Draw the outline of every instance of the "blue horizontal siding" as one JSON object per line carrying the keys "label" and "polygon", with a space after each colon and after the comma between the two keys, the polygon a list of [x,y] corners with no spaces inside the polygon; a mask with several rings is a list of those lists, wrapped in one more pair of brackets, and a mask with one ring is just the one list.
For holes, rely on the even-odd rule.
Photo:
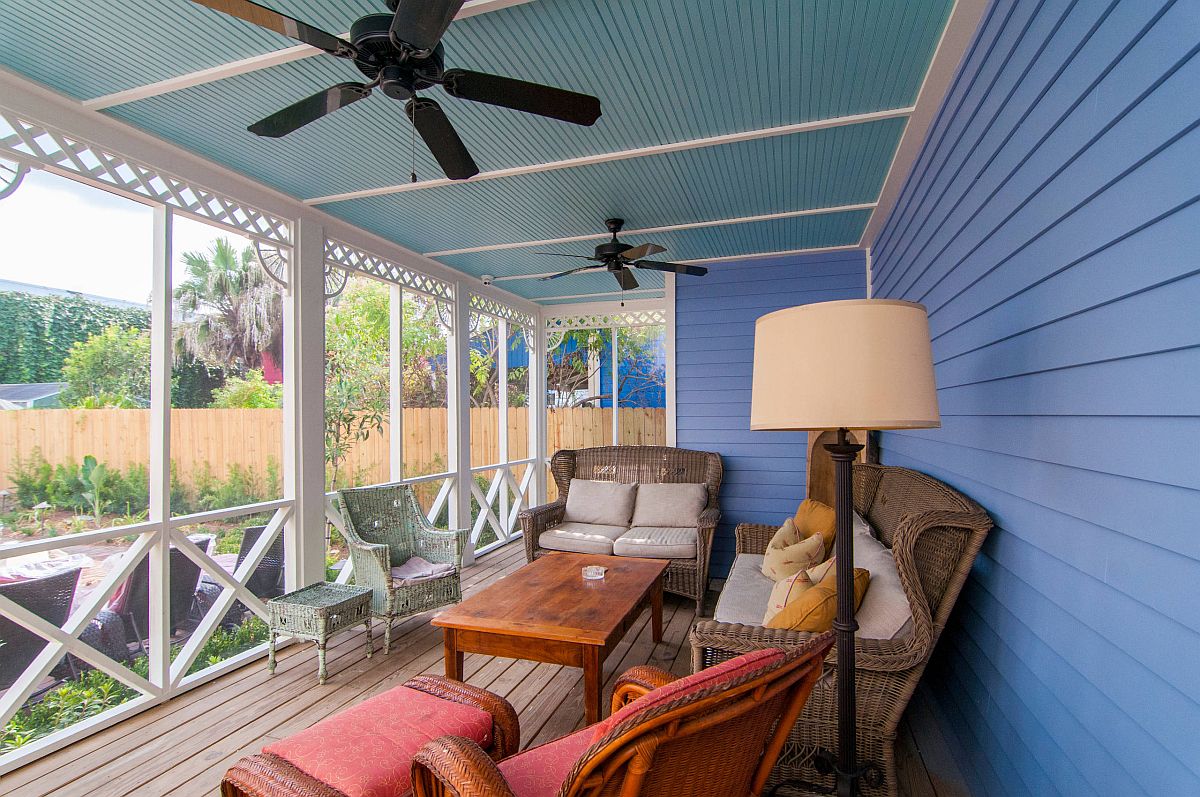
{"label": "blue horizontal siding", "polygon": [[749,430],[754,329],[755,320],[767,313],[806,303],[865,296],[865,256],[856,250],[712,264],[704,278],[679,277],[676,286],[676,437],[678,446],[720,452],[726,472],[720,499],[723,519],[714,541],[711,569],[714,578],[726,575],[734,556],[733,527],[743,522],[779,525],[795,508],[806,492],[806,434],[790,432],[753,432]]}
{"label": "blue horizontal siding", "polygon": [[[1200,580],[1200,459],[1200,313],[1200,115],[1200,9],[1195,2],[999,2],[991,6],[895,207],[872,250],[875,296],[922,301],[929,311],[943,422],[941,429],[881,435],[882,460],[931,473],[978,499],[996,521],[923,683],[947,725],[945,735],[977,794],[1200,794],[1200,617],[1196,610]],[[707,420],[693,411],[680,428]]]}

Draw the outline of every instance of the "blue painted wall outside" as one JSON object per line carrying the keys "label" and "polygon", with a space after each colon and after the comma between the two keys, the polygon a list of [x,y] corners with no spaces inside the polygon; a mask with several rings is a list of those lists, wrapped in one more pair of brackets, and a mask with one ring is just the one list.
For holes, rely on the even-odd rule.
{"label": "blue painted wall outside", "polygon": [[713,577],[724,577],[734,557],[733,528],[740,522],[781,524],[805,496],[806,433],[749,431],[754,322],[764,314],[800,304],[866,296],[865,257],[859,250],[782,258],[711,264],[708,275],[700,278],[678,277],[676,292],[676,351],[677,445],[686,448],[715,451],[722,455],[726,474],[720,497],[722,521],[714,541],[711,568]]}
{"label": "blue painted wall outside", "polygon": [[1200,4],[1193,2],[1006,2],[994,3],[873,253],[875,295],[923,302],[929,309],[943,420],[940,430],[883,434],[882,460],[933,474],[978,499],[997,521],[923,683],[976,795],[1200,795],[1200,285]]}

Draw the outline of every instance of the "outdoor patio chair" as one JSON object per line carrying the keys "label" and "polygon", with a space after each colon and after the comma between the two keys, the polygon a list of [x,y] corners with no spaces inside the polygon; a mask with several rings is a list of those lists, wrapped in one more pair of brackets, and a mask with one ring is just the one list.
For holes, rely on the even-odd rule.
{"label": "outdoor patio chair", "polygon": [[[284,545],[283,534],[278,534],[258,566],[248,579],[247,586],[251,594],[265,600],[282,595],[284,591]],[[223,586],[206,572],[202,577],[197,593],[197,611],[200,616],[206,614],[223,590]],[[267,527],[263,525],[245,527],[232,570],[240,567]],[[221,626],[231,627],[240,623],[248,609],[242,602],[236,600],[222,620]]]}
{"label": "outdoor patio chair", "polygon": [[[135,644],[148,653],[144,644],[148,637],[149,560],[144,558],[128,577],[123,587],[105,608],[121,617],[125,627],[125,639],[128,644]],[[173,546],[170,550],[170,630],[173,634],[185,625],[193,611],[201,575],[201,568],[180,550]],[[212,536],[192,538],[206,553],[212,544]]]}
{"label": "outdoor patio chair", "polygon": [[[0,584],[0,594],[55,626],[61,628],[68,618],[81,570],[75,568],[41,578]],[[4,643],[0,650],[0,690],[10,687],[47,644],[47,640],[4,616],[0,616],[0,640]]]}
{"label": "outdoor patio chair", "polygon": [[[439,530],[429,522],[408,485],[389,484],[378,486],[338,490],[339,506],[344,522],[355,584],[372,588],[372,615],[385,621],[384,653],[390,652],[391,625],[394,619],[459,602],[461,598],[461,561],[469,530]],[[418,573],[415,577],[403,577],[412,572]]]}

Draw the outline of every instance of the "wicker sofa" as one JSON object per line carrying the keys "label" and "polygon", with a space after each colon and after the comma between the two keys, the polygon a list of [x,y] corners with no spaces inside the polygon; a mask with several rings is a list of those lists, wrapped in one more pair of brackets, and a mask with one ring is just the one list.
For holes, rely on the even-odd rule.
{"label": "wicker sofa", "polygon": [[[894,555],[903,588],[914,614],[910,632],[889,640],[856,640],[856,677],[859,759],[879,766],[880,781],[863,785],[865,796],[898,794],[894,744],[898,724],[992,523],[985,511],[975,502],[950,487],[922,473],[898,467],[858,464],[854,466],[855,510],[865,518]],[[837,751],[836,679],[832,669],[834,652],[827,658],[828,670],[815,688],[774,770],[773,780],[799,779],[828,786],[833,779],[816,771],[813,754],[819,749]],[[690,635],[696,671],[745,652],[766,647],[785,647],[805,642],[812,634],[713,621],[697,622]],[[762,554],[776,529],[770,526],[743,524],[735,529],[737,554]]]}
{"label": "wicker sofa", "polygon": [[696,556],[690,559],[672,559],[665,575],[664,590],[694,599],[698,616],[703,613],[703,603],[708,581],[709,560],[713,537],[719,517],[718,495],[723,477],[722,461],[717,453],[658,446],[608,446],[556,452],[551,460],[551,470],[559,493],[555,502],[524,511],[519,515],[529,562],[546,552],[538,543],[541,535],[563,521],[571,478],[626,483],[703,483],[707,486],[708,502],[699,518],[696,541]]}

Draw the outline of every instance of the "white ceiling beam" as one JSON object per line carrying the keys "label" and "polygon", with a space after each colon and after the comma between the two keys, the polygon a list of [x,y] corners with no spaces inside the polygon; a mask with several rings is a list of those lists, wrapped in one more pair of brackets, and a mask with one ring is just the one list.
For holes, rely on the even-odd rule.
{"label": "white ceiling beam", "polygon": [[605,292],[543,297],[537,297],[533,301],[542,302],[562,301],[564,300],[613,296],[643,295],[649,293],[661,293],[666,289],[661,288],[655,288],[624,290],[620,290]]}
{"label": "white ceiling beam", "polygon": [[466,180],[452,180],[444,178],[360,190],[306,199],[305,204],[317,205],[383,195],[436,188],[457,184],[467,184],[557,170],[584,167],[602,163],[625,160],[780,136],[809,132],[843,126],[862,124],[886,119],[906,117],[914,111],[913,106],[874,112],[829,118],[637,148],[593,155],[482,172]]}
{"label": "white ceiling beam", "polygon": [[[867,202],[846,205],[822,207],[722,219],[622,230],[621,237],[636,236],[775,220],[874,209],[876,202]],[[611,233],[597,233],[538,240],[485,245],[423,253],[428,257],[440,257],[460,254],[517,249],[586,241],[608,239]]]}
{"label": "white ceiling beam", "polygon": [[908,120],[877,200],[877,205],[864,229],[859,245],[865,248],[872,248],[883,225],[894,209],[900,193],[925,142],[933,122],[951,85],[963,57],[973,38],[988,5],[988,0],[956,0],[938,43],[914,105],[914,110]]}
{"label": "white ceiling beam", "polygon": [[[785,256],[815,254],[843,251],[848,251],[860,249],[859,244],[850,244],[834,246],[805,248],[705,258],[670,261],[685,265],[692,265],[760,259]],[[557,271],[502,276],[494,277],[493,282],[501,282],[541,278],[561,273]]]}
{"label": "white ceiling beam", "polygon": [[[298,44],[286,48],[230,62],[205,69],[83,101],[82,106],[92,110],[99,110],[228,78],[257,71],[322,54],[322,50],[303,44]],[[458,20],[526,3],[533,0],[467,0],[454,19]],[[349,38],[349,32],[337,34],[340,38]]]}

